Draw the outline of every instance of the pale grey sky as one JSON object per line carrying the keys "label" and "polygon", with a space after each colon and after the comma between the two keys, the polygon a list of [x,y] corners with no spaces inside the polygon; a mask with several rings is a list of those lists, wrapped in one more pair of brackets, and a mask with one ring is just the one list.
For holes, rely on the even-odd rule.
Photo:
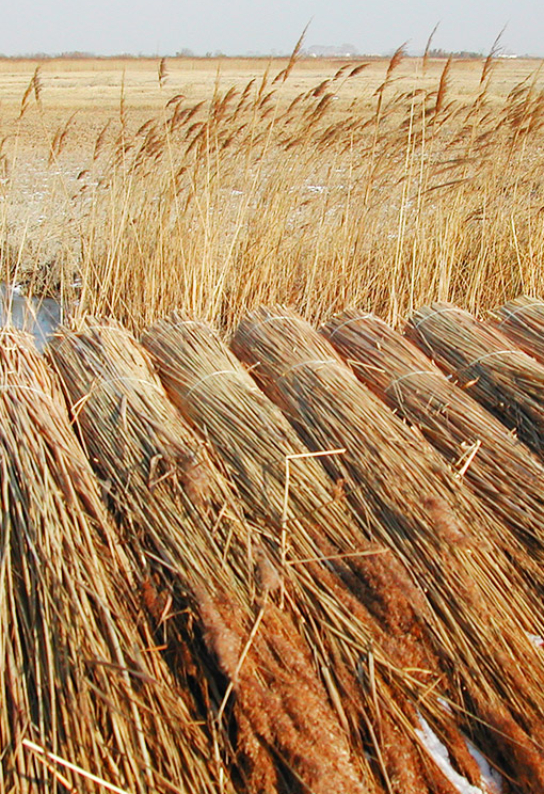
{"label": "pale grey sky", "polygon": [[286,52],[292,48],[306,24],[310,21],[305,43],[329,45],[351,44],[364,53],[388,53],[407,40],[411,51],[421,50],[436,22],[441,22],[433,46],[451,50],[487,51],[502,28],[507,26],[501,42],[505,49],[520,54],[544,55],[544,2],[539,0],[372,0],[241,0],[80,0],[7,0],[3,4],[0,29],[0,53],[8,55],[37,52],[55,53],[78,50],[105,54],[122,53],[171,54],[188,47],[197,54],[220,51],[226,54]]}

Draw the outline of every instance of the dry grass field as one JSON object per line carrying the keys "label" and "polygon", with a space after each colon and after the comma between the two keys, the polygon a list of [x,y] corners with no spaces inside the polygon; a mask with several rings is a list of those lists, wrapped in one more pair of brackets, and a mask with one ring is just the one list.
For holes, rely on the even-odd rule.
{"label": "dry grass field", "polygon": [[454,300],[477,312],[521,293],[542,291],[544,248],[542,174],[543,77],[535,60],[447,61],[401,58],[386,61],[194,59],[155,59],[0,61],[2,167],[0,228],[4,277],[38,293],[59,293],[72,305],[77,297],[79,310],[111,314],[138,328],[177,307],[229,328],[243,312],[265,301],[292,304],[311,320],[355,304],[369,307],[394,323],[424,300]]}

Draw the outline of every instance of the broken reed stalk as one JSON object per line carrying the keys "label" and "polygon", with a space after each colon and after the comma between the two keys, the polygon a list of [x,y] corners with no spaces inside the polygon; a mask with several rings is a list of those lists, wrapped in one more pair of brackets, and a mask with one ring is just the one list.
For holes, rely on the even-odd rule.
{"label": "broken reed stalk", "polygon": [[0,485],[2,496],[2,519],[0,530],[0,741],[1,745],[0,790],[20,793],[62,790],[62,779],[79,792],[96,791],[91,785],[48,762],[45,768],[21,743],[29,740],[123,789],[134,793],[155,792],[217,792],[216,778],[207,766],[211,745],[200,727],[192,722],[189,692],[182,693],[155,649],[153,637],[139,616],[140,604],[133,591],[132,558],[120,542],[102,504],[97,482],[72,430],[59,387],[29,337],[18,332],[0,332]]}
{"label": "broken reed stalk", "polygon": [[[372,789],[364,784],[360,761],[351,757],[348,741],[315,671],[311,651],[297,627],[297,610],[281,611],[274,602],[273,588],[255,600],[255,567],[249,553],[253,528],[245,523],[228,485],[208,455],[204,444],[176,412],[150,368],[148,357],[131,335],[116,323],[89,319],[75,332],[63,331],[52,344],[51,355],[59,371],[87,454],[107,487],[110,504],[120,523],[125,541],[143,563],[140,577],[148,576],[155,583],[145,601],[173,668],[188,687],[199,690],[204,715],[216,737],[218,755],[234,766],[243,792],[271,792],[303,786],[319,794],[335,789],[350,794],[364,794]],[[278,563],[274,545],[261,538],[262,565],[272,572]]]}
{"label": "broken reed stalk", "polygon": [[544,784],[544,748],[542,683],[544,673],[540,656],[526,634],[532,624],[542,625],[540,604],[527,601],[519,584],[520,576],[488,538],[488,523],[493,520],[473,497],[459,486],[438,454],[419,436],[402,423],[345,367],[330,344],[295,313],[283,307],[256,311],[240,324],[233,340],[233,351],[250,366],[253,375],[264,390],[281,407],[310,449],[345,446],[347,455],[322,459],[332,476],[346,481],[346,493],[356,515],[387,545],[396,549],[427,593],[434,611],[437,646],[450,661],[452,678],[461,683],[460,699],[481,724],[471,723],[493,758],[510,770],[525,792]]}
{"label": "broken reed stalk", "polygon": [[[338,705],[356,746],[360,746],[360,731],[367,735],[366,752],[383,759],[382,773],[405,793],[433,788],[441,774],[429,760],[422,765],[414,731],[418,727],[417,710],[429,708],[420,695],[432,688],[448,699],[452,697],[441,682],[441,668],[425,625],[429,607],[391,551],[373,556],[375,547],[344,507],[341,481],[334,485],[316,459],[338,450],[308,451],[278,408],[261,393],[245,369],[209,327],[176,315],[155,325],[144,334],[143,342],[152,355],[171,400],[214,447],[236,483],[248,519],[283,549],[283,538],[287,537],[285,561],[297,594],[297,608],[306,615],[307,632],[315,648],[324,656],[322,674],[342,699]],[[452,720],[446,720],[444,710],[430,708],[429,718],[446,739],[460,767],[476,782],[479,778]],[[377,660],[367,686],[348,673],[354,666],[353,654],[356,647],[369,660]],[[286,502],[286,460],[289,464],[289,498]],[[371,721],[370,727],[360,724],[365,711]],[[268,579],[267,569],[262,569],[261,582]],[[388,742],[393,733],[397,736],[394,746]]]}
{"label": "broken reed stalk", "polygon": [[495,328],[511,340],[518,347],[544,365],[544,304],[541,300],[530,298],[526,296],[519,297],[494,310],[491,320],[487,324]]}
{"label": "broken reed stalk", "polygon": [[476,399],[510,429],[515,430],[520,439],[542,458],[544,454],[544,367],[517,347],[508,337],[480,322],[467,312],[447,303],[436,303],[420,308],[407,323],[405,333],[459,385]]}
{"label": "broken reed stalk", "polygon": [[440,452],[475,495],[482,500],[501,522],[489,526],[495,531],[494,542],[500,546],[541,593],[544,586],[543,572],[544,554],[544,469],[526,446],[514,438],[502,424],[467,393],[454,384],[412,343],[375,316],[350,310],[329,320],[321,331],[351,367],[359,380],[414,427],[418,428],[432,445]]}

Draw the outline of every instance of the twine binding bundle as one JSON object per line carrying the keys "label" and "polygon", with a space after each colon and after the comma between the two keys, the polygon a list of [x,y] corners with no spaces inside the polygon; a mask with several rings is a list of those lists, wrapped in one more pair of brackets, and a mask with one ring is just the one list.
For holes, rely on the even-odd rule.
{"label": "twine binding bundle", "polygon": [[518,347],[537,360],[540,364],[544,364],[544,305],[542,301],[524,296],[519,297],[496,309],[489,324],[507,337]]}
{"label": "twine binding bundle", "polygon": [[526,446],[516,440],[501,423],[463,390],[454,385],[420,350],[378,318],[368,314],[363,316],[352,310],[333,318],[321,330],[352,368],[358,378],[393,409],[398,411],[410,424],[421,430],[429,442],[435,446],[476,495],[481,498],[500,521],[488,526],[496,532],[494,540],[525,574],[528,581],[542,593],[544,582],[542,575],[544,560],[544,469]]}
{"label": "twine binding bundle", "polygon": [[[361,522],[374,515],[382,542],[395,548],[428,592],[436,618],[436,630],[443,649],[450,649],[454,678],[463,682],[467,710],[479,716],[478,734],[498,763],[504,763],[523,790],[528,792],[543,786],[542,662],[525,634],[539,604],[528,603],[519,585],[519,575],[490,542],[484,543],[490,518],[478,503],[455,483],[440,457],[360,384],[341,362],[316,366],[312,363],[336,358],[331,346],[296,315],[281,308],[259,310],[242,322],[234,336],[233,349],[248,365],[263,390],[279,404],[311,449],[345,446],[347,455],[322,459],[332,476],[345,479],[347,495]],[[529,674],[521,680],[518,668]]]}
{"label": "twine binding bundle", "polygon": [[73,764],[84,773],[97,773],[110,785],[131,793],[171,792],[218,792],[216,777],[207,762],[212,748],[201,728],[192,723],[188,693],[177,688],[172,673],[154,650],[154,637],[139,617],[140,605],[133,592],[133,561],[119,541],[100,500],[98,485],[70,427],[67,412],[57,384],[27,335],[3,331],[0,336],[0,484],[2,495],[2,520],[0,530],[0,742],[1,746],[0,789],[4,792],[96,792],[96,786],[90,780],[47,760],[42,749]]}
{"label": "twine binding bundle", "polygon": [[274,546],[261,536],[259,547],[261,579],[258,583],[248,544],[254,531],[244,521],[228,485],[208,454],[205,447],[170,404],[141,347],[118,324],[87,320],[77,333],[66,332],[59,336],[50,352],[62,378],[85,447],[102,480],[108,482],[109,500],[120,522],[124,538],[138,560],[147,560],[138,574],[154,584],[145,604],[166,647],[166,655],[182,684],[197,692],[203,715],[216,742],[215,756],[229,768],[240,791],[261,792],[307,789],[319,794],[335,790],[352,794],[374,791],[365,758],[352,757],[346,734],[315,670],[311,650],[298,628],[298,610],[281,610],[275,601],[278,559]]}
{"label": "twine binding bundle", "polygon": [[421,307],[408,322],[405,333],[457,383],[476,399],[510,429],[516,431],[520,439],[542,458],[544,454],[544,366],[513,345],[512,341],[497,330],[489,328],[466,312],[448,304],[436,303],[429,307]]}

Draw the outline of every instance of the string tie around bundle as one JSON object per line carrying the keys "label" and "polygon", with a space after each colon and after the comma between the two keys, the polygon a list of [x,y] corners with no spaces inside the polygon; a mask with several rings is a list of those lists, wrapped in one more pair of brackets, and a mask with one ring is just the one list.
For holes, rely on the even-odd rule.
{"label": "string tie around bundle", "polygon": [[503,349],[505,350],[493,351],[485,354],[479,357],[468,364],[464,366],[457,369],[456,374],[458,375],[462,372],[468,370],[482,362],[493,357],[501,356],[507,354],[519,354],[523,352],[518,349]]}
{"label": "string tie around bundle", "polygon": [[231,369],[224,369],[215,371],[206,375],[197,381],[185,394],[186,398],[190,397],[193,392],[200,388],[203,384],[220,375],[232,375],[236,377],[236,378],[240,378],[240,374],[237,370]]}
{"label": "string tie around bundle", "polygon": [[370,313],[366,313],[360,316],[348,319],[343,322],[332,331],[328,336],[329,340],[332,340],[336,333],[338,333],[341,329],[350,324],[367,319],[372,319],[373,315]]}
{"label": "string tie around bundle", "polygon": [[460,311],[459,307],[453,306],[448,306],[434,311],[422,318],[413,326],[417,329],[425,322],[432,318],[432,317],[454,311]]}
{"label": "string tie around bundle", "polygon": [[321,366],[334,365],[343,367],[344,365],[336,359],[332,358],[328,358],[326,359],[312,359],[298,363],[290,367],[279,376],[278,381],[286,378],[294,371],[301,368],[308,367],[308,368]]}
{"label": "string tie around bundle", "polygon": [[296,315],[295,316],[289,315],[271,315],[263,320],[256,322],[251,325],[250,333],[252,333],[259,328],[270,323],[283,320],[306,323],[307,321],[303,318]]}
{"label": "string tie around bundle", "polygon": [[385,390],[385,394],[391,389],[396,386],[401,382],[410,378],[421,375],[428,374],[435,375],[438,373],[434,370],[427,369],[423,370],[415,370],[411,372],[405,374],[391,381]]}
{"label": "string tie around bundle", "polygon": [[519,314],[523,313],[525,310],[530,309],[536,306],[544,306],[544,302],[540,301],[535,301],[532,303],[528,304],[517,307],[514,311],[507,311],[506,315],[500,323],[498,327],[502,326],[503,324]]}
{"label": "string tie around bundle", "polygon": [[49,401],[53,401],[53,396],[49,394],[43,390],[36,387],[29,386],[22,384],[0,384],[0,392],[13,391],[25,391],[34,393],[44,398]]}

